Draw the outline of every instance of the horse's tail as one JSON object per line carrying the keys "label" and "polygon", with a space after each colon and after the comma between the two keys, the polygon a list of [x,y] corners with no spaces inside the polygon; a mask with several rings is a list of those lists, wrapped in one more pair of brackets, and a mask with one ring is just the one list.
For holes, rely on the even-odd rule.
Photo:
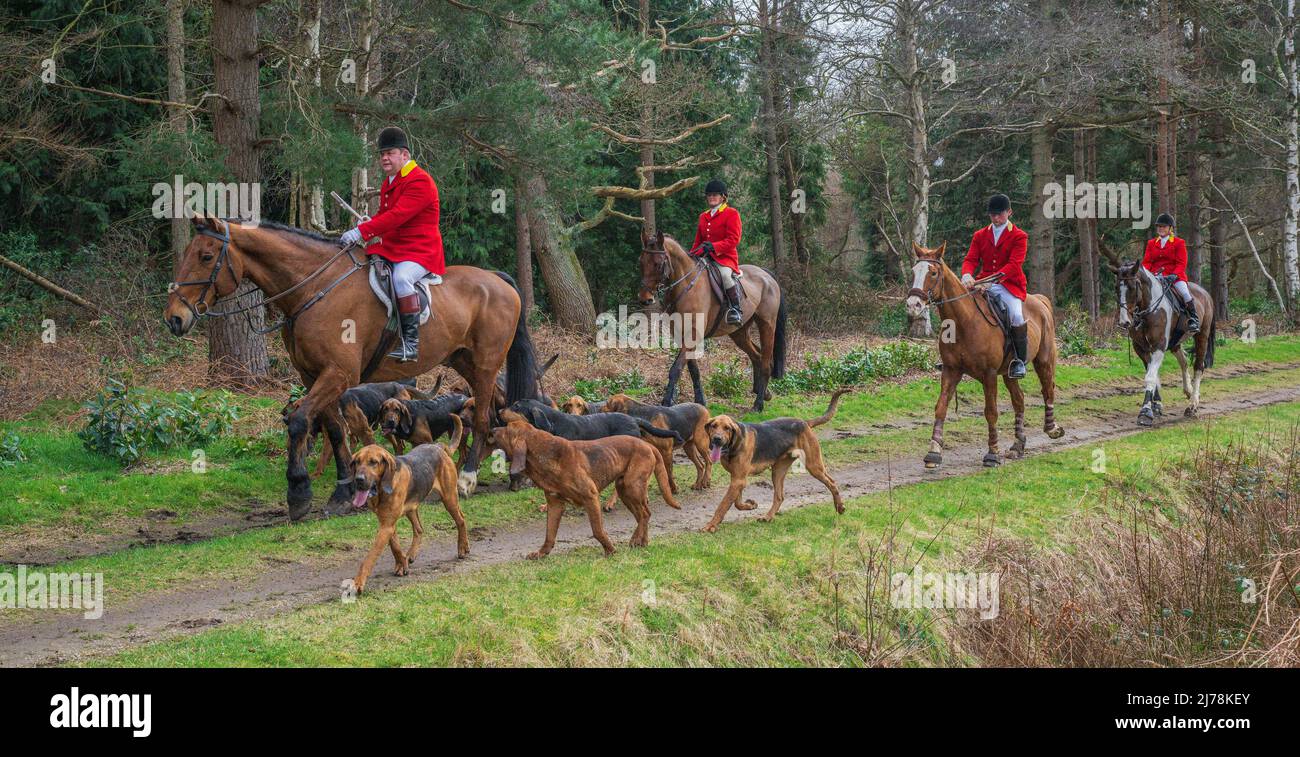
{"label": "horse's tail", "polygon": [[[771,378],[782,378],[785,374],[785,370],[787,343],[787,308],[783,289],[781,289],[778,281],[779,302],[775,332],[775,339],[772,374]],[[763,269],[772,277],[775,282],[777,277],[769,269]]]}
{"label": "horse's tail", "polygon": [[1212,368],[1214,364],[1215,350],[1217,338],[1217,318],[1211,316],[1208,343],[1205,358],[1205,368]]}
{"label": "horse's tail", "polygon": [[[523,309],[521,295],[521,307],[513,339],[507,354],[506,367],[506,403],[511,404],[519,400],[535,398],[538,394],[538,379],[539,371],[534,347],[527,326],[527,312]],[[518,292],[518,286],[511,276],[500,270],[495,273]]]}

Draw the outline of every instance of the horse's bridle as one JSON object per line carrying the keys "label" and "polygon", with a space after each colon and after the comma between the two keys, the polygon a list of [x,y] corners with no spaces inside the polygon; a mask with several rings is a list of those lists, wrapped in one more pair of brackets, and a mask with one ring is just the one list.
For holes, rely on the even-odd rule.
{"label": "horse's bridle", "polygon": [[[169,293],[174,293],[196,318],[204,317],[215,318],[244,314],[273,303],[297,290],[329,268],[341,257],[346,254],[353,264],[347,271],[293,312],[268,327],[254,330],[260,333],[269,333],[283,327],[320,300],[350,275],[366,265],[365,261],[359,261],[351,255],[354,244],[345,246],[314,271],[295,284],[275,295],[263,298],[256,303],[231,310],[215,311],[203,302],[210,289],[214,289],[223,268],[228,266],[237,293],[239,280],[229,262],[230,224],[228,220],[222,220],[223,227],[221,233],[202,225],[197,228],[197,233],[222,241],[222,246],[208,278],[204,280],[196,280],[171,283],[168,288]],[[202,312],[179,291],[182,286],[204,286],[196,300],[205,307]],[[238,293],[227,299],[238,299]]]}
{"label": "horse's bridle", "polygon": [[[907,297],[915,296],[919,298],[929,306],[939,306],[972,296],[981,290],[973,288],[957,296],[939,300],[935,300],[933,294],[930,290],[914,287],[909,290]],[[973,301],[984,320],[994,326],[998,326],[996,315],[991,318],[979,305],[979,299]],[[920,259],[919,262],[924,262],[931,267],[943,265],[942,261],[925,259]],[[985,283],[1002,277],[1001,272],[982,279],[976,283]]]}
{"label": "horse's bridle", "polygon": [[[229,261],[230,227],[228,221],[222,221],[224,230],[220,233],[205,226],[197,227],[197,233],[220,240],[223,243],[207,280],[178,281],[172,282],[168,288],[168,293],[174,293],[196,318],[203,317],[214,317],[225,314],[212,313],[204,301],[209,291],[215,288],[220,273]],[[181,287],[202,285],[203,289],[197,298],[198,304],[203,305],[204,309],[201,313],[195,305],[179,291]],[[237,290],[239,283],[232,266],[230,266],[230,275]]]}
{"label": "horse's bridle", "polygon": [[663,283],[670,277],[672,267],[671,258],[667,250],[659,250],[643,247],[641,253],[662,256],[662,260],[658,264],[659,285],[655,288],[656,296],[662,300],[664,294],[670,291],[687,278],[692,277],[686,288],[669,302],[662,303],[664,310],[669,312],[678,300],[692,289],[700,274],[705,270],[703,258],[692,254],[700,248],[691,249],[687,254],[694,258],[695,265],[693,270],[688,272],[670,283]]}

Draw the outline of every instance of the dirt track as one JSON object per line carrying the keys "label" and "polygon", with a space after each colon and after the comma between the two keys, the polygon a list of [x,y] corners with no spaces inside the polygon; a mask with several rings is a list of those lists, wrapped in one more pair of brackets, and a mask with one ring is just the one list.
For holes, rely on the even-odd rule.
{"label": "dirt track", "polygon": [[[279,614],[307,604],[337,600],[340,582],[353,575],[361,554],[351,550],[323,564],[277,566],[255,582],[208,583],[204,588],[147,595],[120,607],[108,606],[99,620],[85,620],[77,610],[60,611],[0,627],[0,666],[59,664],[84,655],[98,655],[227,623]],[[515,529],[471,529],[471,558],[455,561],[453,538],[441,531],[432,533],[408,578],[393,577],[383,559],[369,582],[368,593],[419,581],[439,580],[442,576],[521,558],[542,543],[545,519]],[[832,471],[846,499],[901,485],[982,471],[983,444],[974,444],[948,450],[941,470],[925,472],[918,458],[837,467]],[[1139,433],[1132,411],[1093,417],[1088,425],[1068,428],[1065,438],[1053,441],[1037,430],[1030,430],[1028,454],[1034,455]],[[660,504],[652,505],[651,539],[668,534],[699,529],[709,518],[722,491],[718,485],[704,493],[682,491],[680,512]],[[1300,386],[1286,386],[1202,403],[1202,418],[1300,400]],[[785,509],[830,501],[822,485],[805,475],[788,479]],[[571,514],[562,525],[556,551],[594,544],[584,519]],[[770,484],[757,477],[746,491],[761,507],[748,512],[730,511],[723,526],[762,514],[770,500]],[[625,544],[634,522],[622,507],[605,518],[610,537],[617,543]],[[1167,403],[1167,413],[1157,428],[1184,422],[1181,397]],[[1100,386],[1084,396],[1109,396],[1124,390]],[[928,421],[905,421],[889,428],[928,425]],[[829,434],[841,437],[860,434],[837,429]]]}

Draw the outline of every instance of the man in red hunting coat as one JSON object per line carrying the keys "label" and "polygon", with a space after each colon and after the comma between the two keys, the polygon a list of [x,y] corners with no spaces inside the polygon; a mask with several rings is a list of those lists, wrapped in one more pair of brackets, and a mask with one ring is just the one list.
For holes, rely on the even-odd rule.
{"label": "man in red hunting coat", "polygon": [[740,305],[740,281],[741,273],[738,260],[738,245],[741,238],[742,226],[739,212],[726,203],[727,188],[723,181],[715,179],[707,183],[705,191],[708,208],[700,215],[697,230],[691,250],[692,255],[707,255],[719,271],[728,303],[726,318],[727,324],[740,325],[742,320]]}
{"label": "man in red hunting coat", "polygon": [[1158,275],[1173,275],[1178,276],[1173,288],[1183,300],[1188,316],[1188,333],[1194,334],[1199,331],[1200,323],[1195,304],[1190,292],[1186,275],[1187,259],[1187,252],[1184,240],[1172,235],[1174,220],[1169,213],[1161,213],[1155,221],[1157,237],[1149,240],[1145,249],[1142,265],[1149,271]]}
{"label": "man in red hunting coat", "polygon": [[1010,318],[1012,343],[1015,355],[1008,368],[1008,378],[1019,379],[1026,375],[1027,327],[1023,312],[1023,302],[1027,295],[1027,283],[1023,268],[1027,252],[1027,234],[1009,221],[1012,213],[1008,196],[996,193],[989,199],[987,207],[990,224],[975,232],[962,267],[962,282],[968,289],[973,287],[977,272],[981,278],[1000,272],[1004,278],[988,287],[989,291],[998,297],[1007,308]]}
{"label": "man in red hunting coat", "polygon": [[388,127],[381,131],[377,139],[381,166],[385,174],[380,196],[380,206],[374,217],[367,219],[343,234],[340,240],[344,245],[381,238],[366,249],[367,255],[378,255],[392,263],[394,286],[398,295],[397,307],[402,336],[401,345],[388,355],[402,362],[416,361],[418,353],[420,303],[415,287],[420,279],[431,273],[436,275],[435,283],[440,282],[445,270],[444,252],[439,226],[439,207],[438,190],[431,176],[411,159],[406,134],[398,127]]}

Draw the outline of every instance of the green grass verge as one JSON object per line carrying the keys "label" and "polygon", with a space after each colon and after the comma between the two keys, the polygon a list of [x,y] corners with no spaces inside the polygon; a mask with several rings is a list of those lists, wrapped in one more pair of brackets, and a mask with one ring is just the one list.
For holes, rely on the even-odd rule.
{"label": "green grass verge", "polygon": [[[1097,445],[1040,456],[972,476],[921,483],[850,500],[847,514],[838,518],[829,506],[812,506],[786,512],[773,523],[729,523],[715,535],[685,534],[656,539],[647,550],[622,549],[608,560],[586,547],[536,563],[512,563],[364,596],[356,602],[314,605],[283,615],[136,648],[89,664],[122,666],[671,665],[858,665],[862,660],[837,632],[863,624],[861,609],[837,598],[835,576],[854,569],[858,550],[903,519],[902,539],[909,540],[927,569],[951,558],[958,546],[995,528],[1046,541],[1075,514],[1101,500],[1104,491],[1130,499],[1136,490],[1151,507],[1173,482],[1159,472],[1159,463],[1191,454],[1202,443],[1227,444],[1230,437],[1256,437],[1300,424],[1300,402],[1179,427],[1153,431]],[[1095,473],[1096,449],[1105,450],[1106,472]]]}

